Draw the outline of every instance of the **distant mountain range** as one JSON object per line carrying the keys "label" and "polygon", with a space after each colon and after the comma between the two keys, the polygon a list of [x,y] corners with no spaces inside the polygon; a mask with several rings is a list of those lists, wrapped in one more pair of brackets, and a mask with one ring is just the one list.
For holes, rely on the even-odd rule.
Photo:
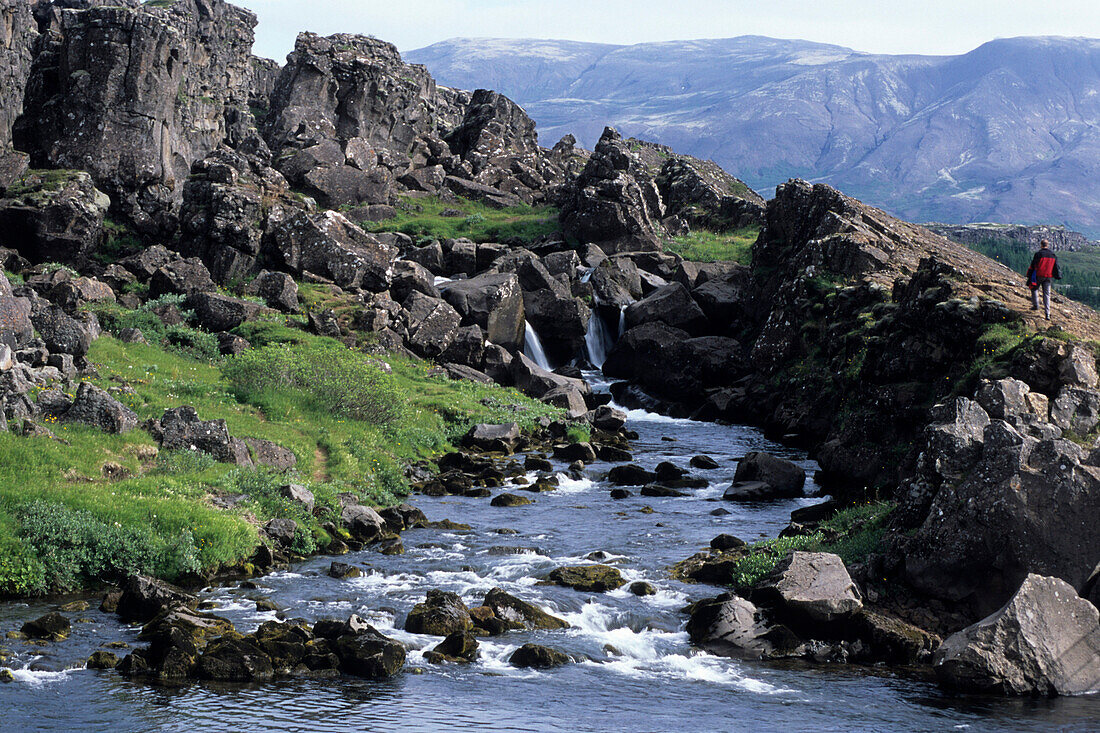
{"label": "distant mountain range", "polygon": [[769,197],[775,185],[793,176],[822,181],[909,220],[960,223],[978,221],[1063,224],[1100,237],[1100,40],[1051,37],[995,40],[961,56],[892,56],[865,54],[834,45],[748,36],[735,38],[617,46],[552,40],[454,39],[407,53],[405,59],[425,65],[442,84],[464,88],[494,88],[523,105],[537,122],[544,146],[571,132],[587,147],[593,146],[605,124],[716,162]]}

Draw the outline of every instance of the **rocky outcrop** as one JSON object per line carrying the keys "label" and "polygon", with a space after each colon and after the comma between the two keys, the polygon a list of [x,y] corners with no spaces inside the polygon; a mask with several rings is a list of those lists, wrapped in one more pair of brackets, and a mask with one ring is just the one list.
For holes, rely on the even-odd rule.
{"label": "rocky outcrop", "polygon": [[165,450],[201,451],[210,454],[217,461],[249,466],[253,464],[247,444],[242,440],[230,435],[224,419],[204,421],[200,420],[194,408],[189,406],[167,409],[159,421],[150,426],[150,431]]}
{"label": "rocky outcrop", "polygon": [[247,107],[255,15],[220,0],[180,0],[169,5],[107,6],[60,10],[57,26],[46,36],[34,63],[25,102],[26,111],[15,127],[15,146],[30,153],[35,167],[86,169],[99,187],[111,197],[113,208],[144,232],[165,234],[175,230],[175,217],[191,165],[225,141],[239,136],[251,117]]}
{"label": "rocky outcrop", "polygon": [[511,351],[522,348],[524,341],[525,318],[523,293],[516,275],[509,273],[496,274],[485,274],[465,280],[451,282],[441,288],[442,297],[462,316],[462,325],[476,325],[482,328],[489,341]]}
{"label": "rocky outcrop", "polygon": [[[34,46],[38,36],[38,27],[32,11],[32,4],[24,0],[1,0],[0,5],[0,160],[11,155],[12,127],[22,111],[26,86],[31,70]],[[0,190],[12,181],[0,179]]]}
{"label": "rocky outcrop", "polygon": [[273,253],[283,267],[296,274],[308,272],[330,279],[342,288],[381,292],[389,287],[393,274],[393,262],[397,253],[393,248],[358,227],[337,211],[326,211],[315,214],[298,213],[273,228],[270,236]]}
{"label": "rocky outcrop", "polygon": [[664,208],[659,191],[645,167],[614,129],[608,128],[604,132],[585,168],[563,195],[560,218],[564,234],[585,243],[594,244],[607,253],[630,251],[651,251],[660,249],[662,231],[660,222],[664,215]]}
{"label": "rocky outcrop", "polygon": [[934,667],[942,683],[953,689],[969,692],[1010,694],[1069,695],[1100,691],[1100,616],[1095,606],[1079,597],[1071,586],[1059,579],[1031,574],[1024,581],[1008,603],[997,612],[947,638],[935,654]]}
{"label": "rocky outcrop", "polygon": [[673,155],[664,162],[654,179],[666,208],[665,215],[680,217],[692,226],[721,231],[761,225],[764,220],[765,200],[743,182],[726,172],[716,163],[682,155]]}
{"label": "rocky outcrop", "polygon": [[0,228],[4,233],[4,243],[14,247],[20,254],[32,262],[60,262],[83,266],[98,249],[104,240],[104,219],[112,200],[94,186],[88,173],[73,171],[38,171],[22,177],[19,183],[7,189],[6,198],[0,199]]}

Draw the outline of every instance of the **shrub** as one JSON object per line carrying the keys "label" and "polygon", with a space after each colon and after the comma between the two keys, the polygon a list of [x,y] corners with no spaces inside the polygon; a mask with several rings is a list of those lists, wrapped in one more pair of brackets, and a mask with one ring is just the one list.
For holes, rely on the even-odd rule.
{"label": "shrub", "polygon": [[223,372],[241,400],[255,402],[264,392],[289,388],[307,394],[320,410],[381,426],[393,424],[404,414],[406,399],[393,378],[366,356],[336,343],[319,341],[300,345],[275,344],[247,351],[227,361],[223,367]]}
{"label": "shrub", "polygon": [[169,578],[200,569],[197,550],[189,531],[185,531],[167,542],[146,526],[132,527],[100,520],[87,511],[69,509],[63,505],[38,500],[24,506],[18,514],[21,524],[21,534],[26,545],[33,549],[43,567],[44,584],[53,590],[63,591],[79,589],[90,581],[116,582],[130,573],[148,573]]}

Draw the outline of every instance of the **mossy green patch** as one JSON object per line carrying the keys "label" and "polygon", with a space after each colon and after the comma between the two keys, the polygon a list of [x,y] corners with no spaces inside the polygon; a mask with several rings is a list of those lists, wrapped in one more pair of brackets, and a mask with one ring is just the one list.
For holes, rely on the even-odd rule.
{"label": "mossy green patch", "polygon": [[864,561],[868,556],[881,549],[881,543],[886,531],[886,522],[895,505],[891,503],[879,502],[845,509],[821,524],[819,529],[807,535],[776,538],[756,543],[751,546],[750,553],[736,563],[732,572],[731,583],[738,588],[747,588],[756,584],[771,572],[779,561],[792,551],[827,552],[835,553],[848,565]]}
{"label": "mossy green patch", "polygon": [[559,230],[558,211],[554,207],[521,205],[499,209],[494,209],[482,203],[463,199],[443,201],[435,197],[404,198],[397,205],[398,216],[383,221],[362,223],[369,232],[400,232],[421,239],[467,238],[477,242],[503,242],[515,240],[529,242]]}
{"label": "mossy green patch", "polygon": [[666,250],[679,255],[688,260],[702,262],[734,262],[748,265],[751,260],[751,249],[759,234],[759,228],[747,227],[731,232],[717,232],[704,229],[695,229],[688,234],[675,238],[672,243],[666,244]]}

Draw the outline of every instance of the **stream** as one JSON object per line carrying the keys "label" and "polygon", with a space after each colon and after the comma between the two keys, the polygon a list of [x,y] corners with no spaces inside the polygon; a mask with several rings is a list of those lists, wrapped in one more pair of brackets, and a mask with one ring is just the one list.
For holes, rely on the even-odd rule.
{"label": "stream", "polygon": [[[685,467],[692,456],[703,453],[718,460],[718,470],[691,470],[712,483],[683,497],[610,499],[603,477],[610,465],[594,463],[583,480],[567,479],[561,464],[560,489],[534,495],[531,507],[495,508],[485,499],[411,497],[431,520],[449,519],[471,525],[472,531],[410,530],[403,534],[406,555],[384,556],[368,548],[340,559],[364,567],[363,577],[340,581],[325,574],[332,558],[318,557],[255,581],[258,588],[210,587],[199,595],[246,633],[276,614],[255,611],[256,598],[270,598],[291,617],[313,620],[356,613],[412,649],[404,673],[381,683],[346,677],[330,680],[290,680],[252,686],[197,684],[166,688],[126,680],[116,673],[84,670],[82,660],[107,641],[135,644],[138,630],[94,609],[73,615],[73,635],[67,641],[43,646],[0,640],[15,656],[8,662],[16,681],[0,685],[0,730],[161,731],[424,731],[482,729],[501,731],[755,731],[778,730],[851,731],[942,731],[1096,730],[1100,702],[1093,698],[1017,700],[948,697],[930,682],[867,668],[743,662],[708,655],[690,647],[680,611],[688,602],[717,594],[713,586],[684,584],[668,578],[667,567],[703,548],[720,532],[751,540],[775,536],[787,523],[792,509],[821,501],[821,497],[739,505],[720,500],[739,457],[750,450],[766,450],[799,462],[811,475],[816,466],[804,453],[770,442],[755,428],[676,420],[634,409],[627,426],[641,436],[634,444],[636,462],[648,468],[667,460]],[[403,631],[404,616],[432,587],[457,592],[472,607],[497,586],[570,621],[567,631],[514,632],[480,641],[480,659],[471,665],[426,663],[422,654],[440,640]],[[616,565],[628,581],[645,580],[657,587],[657,594],[638,598],[624,588],[602,595],[536,583],[558,565],[583,563],[592,552],[607,553],[601,561]],[[550,671],[519,670],[506,664],[510,653],[528,640],[544,644],[582,661]],[[55,608],[55,604],[31,602],[0,605],[0,634]],[[597,372],[591,374],[596,389],[607,389]]]}

